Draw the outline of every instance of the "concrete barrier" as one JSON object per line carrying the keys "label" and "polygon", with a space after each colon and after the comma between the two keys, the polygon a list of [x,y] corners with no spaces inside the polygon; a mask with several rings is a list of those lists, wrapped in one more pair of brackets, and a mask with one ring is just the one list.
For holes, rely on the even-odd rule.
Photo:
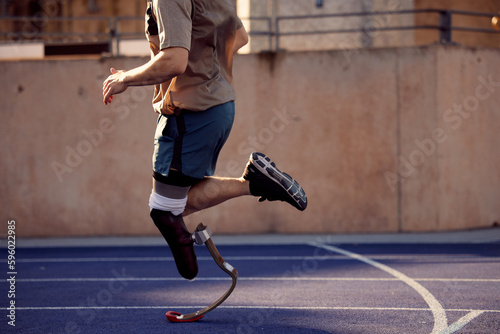
{"label": "concrete barrier", "polygon": [[0,61],[5,60],[30,59],[44,59],[44,43],[21,43],[19,44],[6,44],[0,45]]}
{"label": "concrete barrier", "polygon": [[[499,50],[433,46],[412,48],[241,55],[235,58],[235,85],[237,92],[237,115],[232,133],[220,157],[217,174],[240,177],[251,151],[263,151],[300,182],[308,194],[309,208],[300,213],[285,203],[258,203],[256,198],[242,197],[188,217],[187,224],[191,228],[201,221],[220,234],[249,233],[329,233],[433,231],[486,227],[500,220],[500,138],[498,134],[500,123],[500,85]],[[15,219],[17,236],[147,235],[158,234],[149,217],[148,198],[150,190],[152,144],[156,118],[150,106],[152,87],[135,87],[116,97],[111,106],[102,105],[101,87],[110,67],[129,69],[145,62],[148,58],[107,58],[103,59],[0,62],[2,76],[0,92],[2,147],[0,198],[5,221]],[[6,222],[0,231],[6,233]]]}

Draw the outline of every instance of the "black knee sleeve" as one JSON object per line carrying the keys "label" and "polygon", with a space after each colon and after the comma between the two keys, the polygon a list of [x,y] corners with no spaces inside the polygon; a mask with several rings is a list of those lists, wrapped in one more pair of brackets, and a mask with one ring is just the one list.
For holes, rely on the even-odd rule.
{"label": "black knee sleeve", "polygon": [[150,215],[154,223],[161,233],[167,242],[170,248],[176,264],[179,274],[186,279],[191,279],[195,278],[198,272],[198,266],[193,244],[193,240],[191,238],[191,233],[188,232],[181,215],[175,216],[169,212],[153,209]]}
{"label": "black knee sleeve", "polygon": [[194,178],[183,174],[179,171],[170,169],[168,176],[164,176],[161,174],[153,171],[153,178],[159,182],[170,185],[181,187],[185,187],[192,186],[196,184],[203,179]]}

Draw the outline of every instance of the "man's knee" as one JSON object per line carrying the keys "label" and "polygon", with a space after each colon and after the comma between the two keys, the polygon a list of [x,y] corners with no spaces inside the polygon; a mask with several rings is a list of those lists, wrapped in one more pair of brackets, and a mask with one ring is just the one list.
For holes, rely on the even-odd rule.
{"label": "man's knee", "polygon": [[159,210],[171,212],[175,215],[179,215],[183,213],[187,204],[187,195],[191,186],[199,182],[201,180],[184,175],[180,172],[175,170],[170,170],[168,176],[164,176],[158,173],[154,172],[153,177],[153,189],[149,201],[150,208]]}

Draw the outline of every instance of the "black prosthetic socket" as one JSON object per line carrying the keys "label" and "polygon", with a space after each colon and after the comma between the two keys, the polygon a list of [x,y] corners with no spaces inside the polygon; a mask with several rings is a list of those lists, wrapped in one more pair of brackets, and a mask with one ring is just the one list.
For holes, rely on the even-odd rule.
{"label": "black prosthetic socket", "polygon": [[170,248],[176,264],[179,274],[186,279],[191,279],[195,278],[198,272],[198,266],[192,238],[185,225],[181,215],[176,216],[169,212],[153,209],[150,215],[154,223],[161,233],[167,242]]}

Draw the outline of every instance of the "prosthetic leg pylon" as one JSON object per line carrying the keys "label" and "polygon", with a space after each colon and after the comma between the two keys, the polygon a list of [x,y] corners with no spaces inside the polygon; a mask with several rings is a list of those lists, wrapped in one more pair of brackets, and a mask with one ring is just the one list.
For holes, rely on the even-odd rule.
{"label": "prosthetic leg pylon", "polygon": [[232,284],[228,290],[216,301],[212,304],[198,311],[184,315],[180,313],[172,311],[168,311],[166,314],[167,319],[172,322],[193,322],[203,318],[204,315],[217,307],[226,300],[235,288],[238,277],[238,271],[221,257],[211,238],[212,231],[206,226],[200,223],[196,229],[192,236],[193,242],[199,245],[205,244],[211,255],[218,266],[232,278]]}

